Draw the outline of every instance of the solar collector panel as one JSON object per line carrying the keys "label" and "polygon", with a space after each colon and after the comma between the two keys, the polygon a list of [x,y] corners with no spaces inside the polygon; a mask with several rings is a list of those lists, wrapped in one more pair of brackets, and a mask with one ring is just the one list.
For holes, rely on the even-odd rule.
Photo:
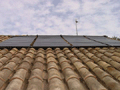
{"label": "solar collector panel", "polygon": [[89,38],[96,41],[107,44],[111,46],[120,46],[120,41],[110,39],[106,37],[102,36],[86,36]]}
{"label": "solar collector panel", "polygon": [[94,43],[92,42],[73,42],[72,45],[74,46],[78,46],[76,47],[80,46],[83,47],[86,46],[84,47],[89,46],[107,46],[107,45],[95,42]]}
{"label": "solar collector panel", "polygon": [[59,35],[55,36],[50,36],[52,35],[48,36],[43,36],[45,35],[41,36],[38,36],[38,37],[33,46],[34,47],[40,47],[38,46],[45,47],[57,47],[70,46],[70,45],[63,40]]}
{"label": "solar collector panel", "polygon": [[15,47],[19,46],[18,47],[22,46],[21,47],[23,46],[28,47],[29,47],[31,43],[32,43],[35,38],[35,36],[33,36],[29,37],[31,36],[27,37],[29,36],[17,37],[15,36],[5,41],[0,43],[0,46],[5,46],[12,47],[16,46]]}
{"label": "solar collector panel", "polygon": [[35,41],[38,42],[64,42],[62,43],[66,42],[59,36],[38,36],[37,40]]}
{"label": "solar collector panel", "polygon": [[43,46],[47,47],[45,46],[49,47],[58,46],[56,47],[63,46],[71,46],[66,43],[56,43],[52,42],[54,43],[36,43],[32,46],[40,46],[45,47]]}
{"label": "solar collector panel", "polygon": [[107,46],[107,45],[97,42],[96,42],[92,40],[90,40],[86,38],[83,36],[69,36],[63,35],[63,38],[66,40],[74,46],[83,46],[81,47],[88,46]]}
{"label": "solar collector panel", "polygon": [[85,38],[86,37],[80,36],[62,36],[69,42],[94,42],[90,40]]}

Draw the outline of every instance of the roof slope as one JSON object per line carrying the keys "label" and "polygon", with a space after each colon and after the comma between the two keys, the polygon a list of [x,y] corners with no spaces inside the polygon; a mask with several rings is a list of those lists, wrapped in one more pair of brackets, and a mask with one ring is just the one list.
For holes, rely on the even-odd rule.
{"label": "roof slope", "polygon": [[0,52],[0,90],[119,90],[120,88],[120,48],[116,48],[112,47],[110,48],[70,48],[66,48],[62,49],[58,48],[53,49],[51,48],[47,48],[46,50],[42,48],[37,49],[33,48],[21,48],[19,51],[17,48],[13,48],[10,50],[6,49],[2,49]]}

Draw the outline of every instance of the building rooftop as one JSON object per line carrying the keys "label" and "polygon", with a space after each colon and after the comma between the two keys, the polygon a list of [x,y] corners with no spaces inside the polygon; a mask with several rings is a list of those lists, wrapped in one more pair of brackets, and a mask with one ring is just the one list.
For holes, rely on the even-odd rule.
{"label": "building rooftop", "polygon": [[[112,46],[106,46],[98,47],[100,46],[89,47],[91,46],[85,47],[81,47],[79,46],[75,47],[69,46],[71,47],[62,47],[64,48],[58,47],[50,47],[50,49],[47,45],[45,48],[40,46],[36,48],[37,47],[20,47],[22,48],[14,47],[9,48],[7,47],[3,47],[2,45],[0,52],[0,90],[119,90],[120,88],[120,49],[117,45],[116,47]],[[9,40],[10,37],[6,38]],[[66,42],[67,44],[68,40],[68,38]],[[69,40],[69,45],[71,44]]]}

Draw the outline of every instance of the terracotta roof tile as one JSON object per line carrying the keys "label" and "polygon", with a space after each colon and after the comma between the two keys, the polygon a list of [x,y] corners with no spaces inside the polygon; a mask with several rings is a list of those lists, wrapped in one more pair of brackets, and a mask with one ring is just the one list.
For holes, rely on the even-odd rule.
{"label": "terracotta roof tile", "polygon": [[[79,72],[82,77],[85,81],[86,84],[88,85],[89,89],[95,90],[98,89],[103,90],[107,90],[103,85],[98,82],[100,81],[97,81],[97,80],[93,74],[87,69],[83,67],[82,66],[79,70]],[[80,49],[83,50],[83,49],[84,48]],[[71,57],[70,60],[72,60]],[[86,59],[85,62],[86,64]],[[69,55],[68,53],[67,55]],[[89,60],[88,58],[87,60]],[[86,52],[86,51],[85,50],[85,52]],[[87,52],[88,52],[88,51],[87,50]],[[82,56],[83,58],[83,55]]]}
{"label": "terracotta roof tile", "polygon": [[[112,78],[111,78],[111,76],[101,69],[97,67],[97,68],[94,68],[94,69],[90,68],[108,87],[111,87],[111,89],[113,89],[113,90],[117,90],[118,88],[120,88],[119,86],[119,83]],[[112,83],[115,83],[115,85],[116,87],[112,87],[108,85],[108,83],[110,84],[111,83],[112,84]],[[110,80],[113,80],[112,82],[108,82],[105,79],[108,79],[109,78]],[[89,64],[87,64],[88,67],[90,67],[90,65]],[[108,67],[106,65],[103,65],[103,66]],[[92,61],[91,63],[93,63]],[[99,63],[100,61],[98,62]],[[85,53],[86,54],[86,53]],[[84,61],[83,62],[84,62]],[[117,87],[117,88],[116,88]]]}
{"label": "terracotta roof tile", "polygon": [[12,36],[8,36],[0,35],[0,42],[2,42],[10,38]]}
{"label": "terracotta roof tile", "polygon": [[120,88],[120,65],[119,61],[120,57],[120,49],[115,47],[105,48],[107,47],[103,48],[70,48],[63,48],[65,49],[55,48],[56,49],[49,48],[45,49],[41,48],[36,49],[34,48],[21,48],[20,50],[16,48],[12,48],[11,50],[7,49],[1,49],[0,52],[0,90],[119,90]]}

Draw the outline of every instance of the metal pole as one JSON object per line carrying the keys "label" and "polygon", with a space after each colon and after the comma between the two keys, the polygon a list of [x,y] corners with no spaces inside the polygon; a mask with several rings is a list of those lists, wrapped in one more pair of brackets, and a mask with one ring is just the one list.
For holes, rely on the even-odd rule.
{"label": "metal pole", "polygon": [[76,35],[78,36],[77,24],[78,22],[76,19],[75,23],[76,21]]}

